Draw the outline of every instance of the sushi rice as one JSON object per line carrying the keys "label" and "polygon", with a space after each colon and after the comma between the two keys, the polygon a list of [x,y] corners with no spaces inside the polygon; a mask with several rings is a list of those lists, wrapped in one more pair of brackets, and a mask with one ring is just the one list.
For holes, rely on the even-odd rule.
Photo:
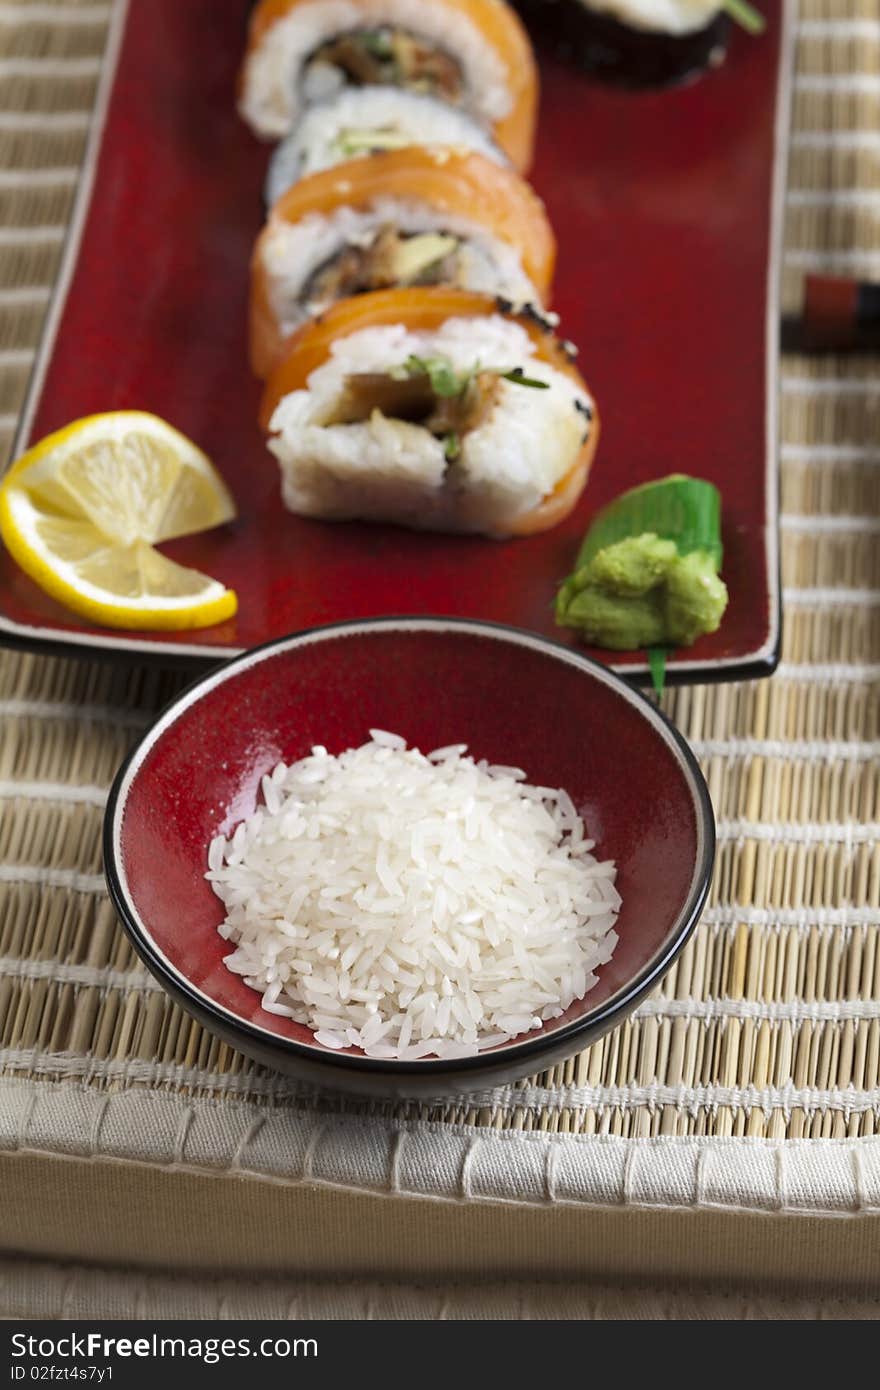
{"label": "sushi rice", "polygon": [[[271,207],[297,180],[377,148],[398,148],[405,145],[444,146],[474,150],[505,167],[510,162],[486,131],[464,112],[434,97],[387,87],[348,88],[337,97],[310,107],[289,137],[279,145],[270,162],[265,189],[266,201]],[[370,136],[376,136],[376,145],[370,146]]]}

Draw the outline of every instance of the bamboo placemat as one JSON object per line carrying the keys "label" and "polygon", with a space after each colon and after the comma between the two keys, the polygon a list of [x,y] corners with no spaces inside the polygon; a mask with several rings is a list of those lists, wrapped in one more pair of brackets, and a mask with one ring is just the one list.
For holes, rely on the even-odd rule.
{"label": "bamboo placemat", "polygon": [[[433,1107],[360,1105],[306,1092],[252,1065],[184,1016],[146,976],[117,925],[101,879],[100,827],[107,786],[136,733],[183,683],[176,675],[8,653],[0,655],[0,1106],[16,1116],[0,1143],[48,1152],[76,1148],[76,1124],[89,1130],[82,1152],[147,1157],[162,1152],[161,1126],[184,1126],[168,1152],[181,1161],[196,1101],[242,1129],[235,1164],[267,1115],[291,1137],[305,1118],[325,1117],[361,1136],[367,1117],[371,1133],[424,1137],[423,1172],[456,1142],[532,1135],[790,1140],[867,1139],[880,1129],[880,778],[880,358],[789,358],[783,360],[781,385],[783,573],[786,611],[784,663],[771,681],[668,691],[663,705],[694,746],[707,775],[719,823],[718,863],[710,905],[683,958],[633,1019],[572,1061],[517,1087]],[[71,208],[111,9],[110,4],[26,1],[0,5],[0,443],[8,453]],[[799,24],[783,299],[792,308],[806,268],[880,276],[880,21],[874,0],[803,0]],[[376,1189],[367,1149],[362,1164],[340,1156],[339,1185]],[[128,1148],[106,1120],[146,1092],[161,1105],[137,1107]],[[870,1209],[863,1164],[870,1147],[855,1151],[853,1187],[843,1209]],[[748,1170],[735,1204],[760,1206],[758,1168]],[[808,1205],[813,1147],[794,1146]],[[521,1172],[504,1196],[532,1199]],[[458,1175],[459,1195],[472,1195],[467,1156]],[[309,1138],[300,1173],[312,1178],[315,1139]],[[631,1146],[620,1158],[624,1195],[631,1180]],[[553,1196],[550,1159],[537,1201]],[[582,1195],[583,1200],[603,1201],[599,1177]],[[812,1208],[823,1210],[826,1193],[817,1179]],[[397,1191],[397,1148],[390,1155],[391,1189]]]}

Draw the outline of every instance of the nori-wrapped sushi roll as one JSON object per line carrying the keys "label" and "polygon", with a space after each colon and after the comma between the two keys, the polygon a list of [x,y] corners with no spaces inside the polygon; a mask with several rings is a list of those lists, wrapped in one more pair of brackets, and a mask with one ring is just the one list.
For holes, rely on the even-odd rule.
{"label": "nori-wrapped sushi roll", "polygon": [[731,9],[750,32],[759,32],[764,25],[759,14],[737,0],[724,4],[716,0],[518,0],[518,6],[536,36],[545,38],[559,53],[601,79],[632,88],[661,87],[686,81],[724,62],[729,36]]}

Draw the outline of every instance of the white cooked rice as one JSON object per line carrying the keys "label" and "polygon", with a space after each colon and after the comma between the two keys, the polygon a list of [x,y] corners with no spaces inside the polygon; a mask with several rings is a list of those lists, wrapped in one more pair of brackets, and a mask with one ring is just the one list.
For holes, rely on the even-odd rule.
{"label": "white cooked rice", "polygon": [[227,912],[219,934],[236,946],[224,963],[263,996],[263,1009],[311,1027],[317,1040],[330,1048],[359,1047],[369,1056],[408,1059],[465,1057],[542,1027],[591,990],[618,942],[614,928],[620,906],[613,863],[596,861],[582,821],[565,791],[528,785],[522,770],[478,763],[458,744],[424,755],[393,734],[372,729],[370,742],[334,757],[321,747],[290,767],[280,764],[262,781],[263,804],[228,837],[216,836],[209,848],[207,877]]}
{"label": "white cooked rice", "polygon": [[302,112],[302,72],[311,55],[329,40],[344,33],[387,25],[402,28],[437,44],[458,61],[464,74],[469,105],[482,122],[490,124],[508,115],[512,102],[501,61],[468,17],[440,3],[431,4],[426,0],[340,0],[316,0],[300,5],[271,26],[245,65],[239,112],[257,134],[268,139],[280,139],[292,129]]}
{"label": "white cooked rice", "polygon": [[629,27],[653,33],[675,36],[682,36],[699,31],[718,17],[724,7],[720,0],[580,0],[586,9],[611,18]]}
{"label": "white cooked rice", "polygon": [[270,303],[283,335],[291,332],[308,317],[322,312],[328,304],[315,299],[303,304],[303,292],[312,276],[322,267],[348,247],[370,247],[382,227],[391,226],[406,236],[439,231],[461,239],[455,252],[451,282],[458,288],[501,297],[517,304],[542,302],[539,293],[524,271],[519,254],[512,244],[494,237],[481,225],[463,217],[442,214],[423,202],[380,197],[364,208],[340,207],[327,216],[314,212],[292,224],[279,218],[271,220],[260,252],[267,272]]}
{"label": "white cooked rice", "polygon": [[413,145],[450,147],[477,151],[497,164],[506,165],[510,162],[483,128],[464,112],[428,95],[387,87],[348,88],[335,98],[318,103],[307,110],[290,135],[278,146],[270,161],[265,190],[266,201],[270,206],[299,179],[337,165],[352,157],[345,144],[345,136],[353,132],[386,132]]}

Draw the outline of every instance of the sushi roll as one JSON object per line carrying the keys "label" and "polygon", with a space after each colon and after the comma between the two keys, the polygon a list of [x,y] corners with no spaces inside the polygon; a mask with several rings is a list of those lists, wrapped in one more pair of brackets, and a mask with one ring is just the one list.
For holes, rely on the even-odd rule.
{"label": "sushi roll", "polygon": [[289,137],[278,146],[270,162],[265,188],[266,201],[270,207],[300,179],[352,159],[415,145],[455,147],[474,150],[494,162],[508,166],[508,158],[481,126],[465,113],[433,97],[389,88],[365,88],[344,91],[334,99],[311,106]]}
{"label": "sushi roll", "polygon": [[500,538],[548,530],[571,512],[583,491],[598,439],[598,420],[590,392],[571,361],[571,351],[535,313],[516,315],[506,303],[454,289],[418,288],[377,292],[341,302],[295,334],[287,355],[266,383],[260,421],[270,434],[269,447],[281,466],[283,502],[295,514],[324,519],[385,521],[422,529],[475,533]]}
{"label": "sushi roll", "polygon": [[320,314],[341,298],[381,289],[417,285],[447,285],[503,297],[515,303],[547,304],[555,261],[555,241],[542,201],[512,169],[499,167],[481,155],[460,149],[410,147],[351,161],[300,181],[279,200],[256,244],[252,264],[250,357],[256,375],[265,376],[280,354],[285,339],[306,320]]}
{"label": "sushi roll", "polygon": [[343,90],[378,86],[427,95],[463,110],[492,135],[517,168],[525,172],[531,160],[537,104],[537,71],[528,38],[516,13],[502,0],[261,0],[252,16],[240,88],[240,112],[258,136],[272,140],[282,139],[298,124],[304,108],[337,95]]}
{"label": "sushi roll", "polygon": [[585,69],[609,81],[632,87],[659,87],[683,81],[724,62],[729,36],[729,21],[724,4],[716,0],[519,0],[519,7],[536,35],[546,36]]}

